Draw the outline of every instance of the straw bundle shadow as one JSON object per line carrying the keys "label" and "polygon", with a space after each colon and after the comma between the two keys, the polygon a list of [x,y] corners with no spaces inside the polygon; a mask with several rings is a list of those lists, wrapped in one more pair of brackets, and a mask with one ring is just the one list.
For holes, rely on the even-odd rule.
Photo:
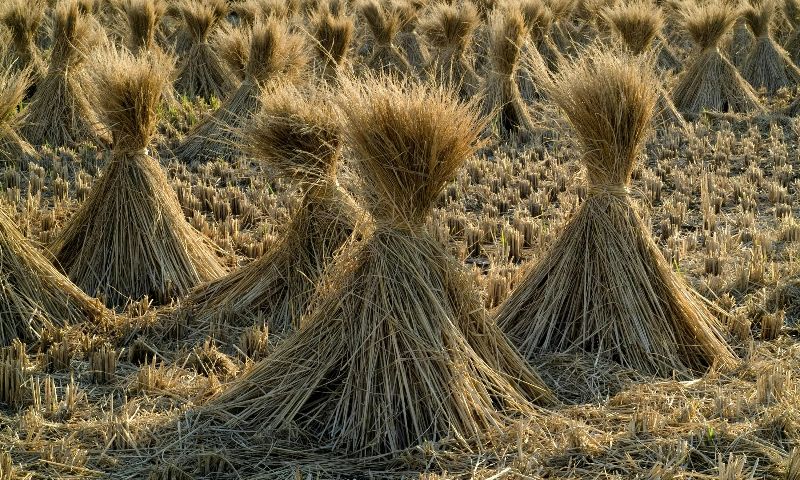
{"label": "straw bundle shadow", "polygon": [[198,287],[183,303],[190,320],[190,325],[207,334],[212,324],[225,324],[226,328],[252,326],[259,319],[269,326],[269,332],[281,333],[298,328],[301,315],[306,311],[310,297],[325,268],[336,252],[351,236],[357,219],[362,216],[352,199],[336,182],[336,169],[340,159],[342,140],[341,128],[331,106],[320,96],[306,97],[294,88],[285,86],[265,93],[264,106],[245,127],[244,140],[252,155],[300,187],[303,199],[283,238],[259,259],[227,276]]}
{"label": "straw bundle shadow", "polygon": [[260,90],[273,81],[294,82],[299,81],[307,60],[304,39],[299,34],[290,33],[288,25],[274,18],[270,18],[264,22],[258,20],[249,35],[248,59],[244,79],[239,86],[212,115],[205,117],[181,143],[175,150],[175,157],[194,167],[217,158],[232,162],[242,155],[240,130],[250,119],[260,106]]}
{"label": "straw bundle shadow", "polygon": [[421,42],[416,30],[418,23],[418,5],[409,0],[400,0],[393,4],[392,8],[397,12],[399,19],[400,26],[396,38],[396,44],[411,66],[417,71],[421,71],[427,63],[427,52]]}
{"label": "straw bundle shadow", "polygon": [[627,189],[636,159],[648,134],[657,97],[658,80],[642,59],[595,50],[558,75],[549,95],[564,112],[583,148],[583,160],[589,180],[589,195],[559,237],[537,263],[528,269],[511,295],[498,309],[497,322],[523,352],[531,358],[538,352],[587,352],[648,374],[666,376],[701,372],[713,365],[731,365],[735,360],[717,321],[708,311],[697,295],[673,272],[638,214]]}
{"label": "straw bundle shadow", "polygon": [[793,89],[800,81],[800,70],[792,61],[787,52],[772,39],[771,29],[776,13],[776,5],[774,0],[759,0],[759,3],[751,3],[742,13],[744,19],[756,39],[742,65],[741,74],[755,89],[765,89],[768,95],[773,95],[781,88]]}
{"label": "straw bundle shadow", "polygon": [[[223,0],[184,0],[179,6],[182,23],[182,34],[187,46],[175,48],[182,56],[182,62],[175,84],[175,88],[179,93],[192,97],[198,96],[208,101],[213,97],[221,99],[225,97],[233,87],[233,78],[231,73],[226,67],[216,51],[212,47],[211,36],[218,26],[225,11]],[[185,47],[186,51],[182,52]]]}
{"label": "straw bundle shadow", "polygon": [[53,23],[53,43],[48,70],[39,83],[24,116],[24,124],[20,132],[33,145],[70,146],[86,141],[102,144],[107,143],[107,133],[99,124],[82,86],[81,70],[86,58],[86,51],[90,46],[98,41],[96,33],[92,31],[86,17],[79,13],[77,4],[73,2],[62,2],[55,9]]}
{"label": "straw bundle shadow", "polygon": [[36,84],[44,75],[46,71],[46,67],[36,43],[36,37],[44,17],[46,5],[43,0],[9,0],[0,10],[0,18],[11,34],[11,41],[6,52],[9,61],[13,63],[13,67],[18,71],[29,70],[32,85]]}
{"label": "straw bundle shadow", "polygon": [[488,69],[484,76],[481,88],[481,96],[483,103],[483,114],[490,119],[487,129],[505,139],[511,134],[534,131],[534,125],[527,106],[523,100],[516,82],[521,53],[521,49],[527,35],[524,19],[519,8],[507,4],[505,8],[496,10],[489,18],[489,36]]}
{"label": "straw bundle shadow", "polygon": [[420,21],[419,28],[429,47],[430,56],[427,68],[427,77],[438,84],[456,91],[462,100],[470,100],[478,90],[480,81],[468,56],[474,33],[480,21],[477,10],[472,3],[466,1],[458,6],[442,3],[434,4]]}
{"label": "straw bundle shadow", "polygon": [[543,0],[521,0],[519,5],[525,20],[526,27],[529,33],[529,39],[526,43],[524,49],[535,48],[551,72],[556,72],[560,64],[565,61],[563,56],[553,41],[550,34],[553,23],[553,14]]}
{"label": "straw bundle shadow", "polygon": [[[664,21],[660,8],[647,2],[638,1],[633,3],[619,5],[605,9],[602,13],[605,22],[612,31],[620,40],[625,49],[633,55],[648,57],[647,61],[655,60],[657,55],[655,41],[659,37]],[[655,112],[655,119],[658,124],[676,124],[684,128],[687,124],[659,81],[657,86],[658,96]]]}
{"label": "straw bundle shadow", "polygon": [[19,231],[4,211],[0,208],[0,346],[8,346],[15,337],[27,342],[39,338],[44,327],[48,325],[61,326],[83,322],[97,323],[108,317],[108,313],[99,301],[90,298],[59,272],[52,265]]}
{"label": "straw bundle shadow", "polygon": [[371,33],[373,42],[371,53],[366,61],[367,66],[374,71],[403,77],[411,73],[411,66],[396,44],[397,34],[401,25],[400,13],[389,4],[382,4],[377,0],[362,0],[358,5],[358,11],[364,19]]}
{"label": "straw bundle shadow", "polygon": [[15,72],[11,66],[4,70],[0,70],[0,165],[3,169],[10,168],[16,169],[23,165],[36,156],[35,149],[23,138],[19,134],[16,129],[17,125],[17,107],[21,103],[30,82],[27,71]]}
{"label": "straw bundle shadow", "polygon": [[103,119],[113,133],[113,150],[111,159],[85,201],[51,246],[50,250],[58,264],[77,285],[96,296],[103,296],[107,305],[118,308],[130,300],[148,296],[158,303],[165,303],[177,296],[184,295],[201,282],[213,279],[224,273],[209,242],[190,226],[185,220],[178,200],[158,162],[149,155],[147,146],[153,134],[157,120],[156,109],[173,70],[170,57],[154,54],[138,57],[112,51],[101,54],[93,66],[93,99],[100,107]]}
{"label": "straw bundle shadow", "polygon": [[692,38],[696,46],[672,93],[674,105],[685,115],[692,115],[700,113],[705,110],[742,113],[764,110],[751,86],[743,79],[728,59],[723,56],[719,49],[720,40],[732,27],[736,17],[734,9],[725,3],[719,1],[698,6],[690,3],[684,4],[681,13],[683,17],[683,27]]}
{"label": "straw bundle shadow", "polygon": [[151,51],[158,48],[156,41],[156,36],[160,20],[165,13],[166,7],[162,0],[126,0],[122,7],[125,15],[127,28],[125,40],[125,45],[132,53],[137,54],[143,51]]}
{"label": "straw bundle shadow", "polygon": [[327,82],[332,83],[338,79],[340,73],[346,66],[354,34],[354,20],[349,16],[332,12],[329,8],[320,8],[312,17],[310,21],[310,29],[313,36],[313,44],[315,53],[314,62],[315,77],[320,78]]}
{"label": "straw bundle shadow", "polygon": [[278,345],[272,353],[203,407],[201,413],[208,425],[281,434],[297,428],[293,447],[325,450],[361,458],[383,453],[393,458],[425,441],[475,441],[477,449],[516,415],[534,415],[528,401],[548,401],[551,397],[541,382],[486,316],[476,290],[446,249],[427,232],[424,222],[441,190],[476,147],[476,139],[482,128],[471,106],[457,103],[451,92],[370,79],[365,84],[345,86],[339,103],[345,123],[346,138],[358,157],[356,167],[364,178],[362,200],[375,219],[374,229],[344,248],[326,273],[296,336]]}

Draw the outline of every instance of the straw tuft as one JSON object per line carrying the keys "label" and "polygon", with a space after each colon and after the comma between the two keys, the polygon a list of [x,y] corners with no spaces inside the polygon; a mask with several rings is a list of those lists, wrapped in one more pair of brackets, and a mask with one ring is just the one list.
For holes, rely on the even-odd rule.
{"label": "straw tuft", "polygon": [[127,48],[136,55],[141,51],[148,51],[154,49],[156,45],[155,39],[159,22],[166,10],[165,4],[160,0],[126,0],[123,6],[128,28],[126,43]]}
{"label": "straw tuft", "polygon": [[316,55],[316,69],[320,76],[330,82],[338,78],[339,74],[345,63],[352,43],[354,32],[354,23],[351,17],[332,13],[328,8],[321,8],[311,17],[311,32],[314,38],[314,44]]}
{"label": "straw tuft", "polygon": [[412,70],[408,61],[395,43],[397,34],[401,26],[401,18],[399,12],[388,5],[384,6],[377,0],[361,0],[357,5],[357,9],[366,22],[374,40],[371,54],[367,60],[367,65],[375,71],[390,74],[404,76]]}
{"label": "straw tuft", "polygon": [[729,32],[736,21],[737,13],[733,6],[723,1],[715,1],[704,4],[696,4],[689,2],[682,4],[680,13],[683,21],[683,27],[697,45],[702,49],[709,49],[716,48],[723,36]]}
{"label": "straw tuft", "polygon": [[659,8],[647,2],[641,1],[635,3],[621,4],[604,10],[602,14],[605,21],[622,40],[626,48],[635,54],[641,54],[650,49],[655,39],[659,35],[664,23],[663,17]]}
{"label": "straw tuft", "polygon": [[653,240],[649,228],[641,220],[627,190],[636,160],[651,129],[651,122],[658,95],[656,76],[642,58],[592,50],[558,75],[550,89],[550,97],[561,108],[580,141],[589,185],[589,195],[562,233],[538,262],[529,268],[509,298],[498,308],[497,321],[529,359],[543,351],[566,353],[584,351],[651,375],[671,376],[675,373],[686,376],[701,372],[713,365],[731,365],[735,358],[726,343],[720,326],[698,297],[671,269]]}

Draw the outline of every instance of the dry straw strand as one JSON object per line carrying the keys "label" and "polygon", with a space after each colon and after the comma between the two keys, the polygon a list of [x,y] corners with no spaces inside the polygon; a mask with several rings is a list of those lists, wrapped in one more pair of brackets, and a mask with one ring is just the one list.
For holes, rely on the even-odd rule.
{"label": "dry straw strand", "polygon": [[550,95],[572,125],[583,150],[583,160],[589,183],[589,195],[562,233],[541,260],[528,269],[511,295],[499,308],[496,321],[530,359],[542,351],[563,352],[587,352],[648,374],[668,376],[697,374],[714,365],[731,365],[734,358],[717,321],[680,277],[671,270],[638,213],[626,189],[638,155],[651,129],[651,120],[657,99],[657,80],[651,69],[641,58],[591,51],[569,68],[559,74],[551,89]]}
{"label": "dry straw strand", "polygon": [[164,54],[151,54],[138,57],[111,50],[100,55],[93,67],[93,97],[113,135],[112,157],[84,203],[51,246],[50,250],[60,266],[75,283],[94,295],[102,295],[109,306],[120,307],[130,300],[148,296],[160,303],[168,302],[176,296],[183,295],[198,284],[221,275],[223,271],[209,242],[186,222],[176,195],[157,161],[149,155],[147,147],[156,125],[158,105],[165,87],[171,78],[172,60]]}

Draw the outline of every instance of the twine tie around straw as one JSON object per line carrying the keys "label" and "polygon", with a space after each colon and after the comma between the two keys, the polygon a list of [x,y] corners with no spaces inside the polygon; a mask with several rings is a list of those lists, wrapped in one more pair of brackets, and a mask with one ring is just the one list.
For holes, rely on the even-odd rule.
{"label": "twine tie around straw", "polygon": [[625,198],[630,195],[630,191],[625,185],[619,184],[598,184],[590,186],[588,193],[591,196],[605,194],[611,195],[618,198]]}

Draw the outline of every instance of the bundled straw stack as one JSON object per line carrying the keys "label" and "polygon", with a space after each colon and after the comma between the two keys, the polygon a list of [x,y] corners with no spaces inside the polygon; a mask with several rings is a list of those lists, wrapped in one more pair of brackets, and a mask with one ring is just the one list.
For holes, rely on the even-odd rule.
{"label": "bundled straw stack", "polygon": [[411,66],[396,44],[396,37],[401,25],[400,11],[388,5],[383,5],[377,0],[362,0],[358,5],[359,12],[365,20],[373,39],[372,51],[366,62],[367,66],[374,71],[398,76],[402,78],[411,73]]}
{"label": "bundled straw stack", "polygon": [[423,69],[427,63],[427,53],[421,43],[416,31],[418,23],[418,8],[420,8],[419,1],[415,2],[411,0],[399,0],[391,7],[396,10],[398,15],[400,24],[396,42],[399,49],[415,71],[419,71]]}
{"label": "bundled straw stack", "polygon": [[46,5],[43,0],[8,0],[6,4],[0,8],[0,19],[11,34],[11,42],[6,53],[8,57],[6,61],[12,64],[17,71],[29,70],[33,85],[43,77],[46,71],[46,66],[36,45],[36,37],[44,17]]}
{"label": "bundled straw stack", "polygon": [[745,21],[755,37],[754,42],[742,65],[741,74],[755,89],[765,89],[767,94],[773,95],[781,88],[794,89],[800,81],[800,69],[794,64],[785,50],[775,43],[771,35],[771,29],[776,13],[776,5],[774,0],[759,0],[758,2],[749,4],[742,14]]}
{"label": "bundled straw stack", "polygon": [[564,58],[560,51],[551,38],[550,33],[553,22],[553,14],[543,0],[522,0],[519,3],[529,35],[529,38],[525,45],[524,50],[536,49],[550,71],[555,73],[558,69],[560,64],[564,62]]}
{"label": "bundled straw stack", "polygon": [[[175,84],[175,88],[179,93],[192,97],[198,96],[208,101],[213,97],[224,98],[233,87],[233,77],[216,51],[212,48],[211,37],[221,21],[225,11],[225,5],[224,0],[184,0],[179,6],[182,23],[182,30],[180,34],[187,45],[183,47],[176,47],[177,51],[181,52],[182,62]],[[186,51],[182,52],[185,47]]]}
{"label": "bundled straw stack", "polygon": [[800,63],[800,0],[784,0],[783,4],[784,8],[784,17],[791,27],[791,30],[784,46],[786,51],[788,52],[793,63],[797,64]]}
{"label": "bundled straw stack", "polygon": [[[634,3],[622,4],[605,9],[602,14],[604,21],[621,41],[625,49],[633,55],[638,56],[651,56],[655,60],[654,43],[660,34],[664,22],[661,9],[647,2],[638,1]],[[674,124],[682,127],[686,127],[686,122],[676,108],[659,81],[657,86],[658,96],[655,112],[656,121],[660,124]]]}
{"label": "bundled straw stack", "polygon": [[200,283],[218,277],[224,272],[208,242],[186,222],[176,195],[159,165],[148,153],[147,146],[155,128],[157,106],[163,90],[168,83],[173,69],[167,56],[153,54],[136,58],[126,53],[105,52],[93,66],[93,84],[94,100],[101,109],[103,119],[113,133],[113,148],[112,157],[99,180],[95,182],[89,196],[50,248],[57,262],[73,281],[92,295],[103,296],[107,305],[117,307],[132,299],[148,296],[158,303],[165,303],[176,296],[183,295]]}
{"label": "bundled straw stack", "polygon": [[4,70],[0,70],[0,168],[4,169],[8,168],[15,169],[23,165],[27,165],[27,162],[35,157],[36,153],[33,147],[16,132],[17,107],[22,101],[29,83],[29,79],[26,71],[19,73],[14,72],[13,67],[9,67]]}
{"label": "bundled straw stack", "polygon": [[38,85],[25,114],[22,135],[33,145],[70,146],[86,141],[102,144],[107,143],[107,134],[101,127],[82,87],[81,68],[86,58],[86,51],[97,39],[86,17],[79,13],[77,4],[73,0],[59,3],[54,12],[53,43],[48,71]]}
{"label": "bundled straw stack", "polygon": [[695,293],[672,271],[637,212],[627,189],[636,158],[648,134],[657,95],[657,80],[649,67],[640,59],[595,51],[559,75],[550,94],[572,125],[583,148],[583,160],[589,180],[589,195],[553,245],[526,273],[508,299],[499,308],[496,321],[530,359],[542,351],[574,353],[583,351],[647,374],[667,376],[698,373],[713,365],[731,365],[735,359],[726,342],[720,326]]}
{"label": "bundled straw stack", "polygon": [[62,326],[82,322],[98,323],[108,316],[101,303],[88,297],[76,286],[54,268],[50,262],[27,241],[4,211],[0,209],[0,346],[8,346],[15,337],[25,341],[31,341],[39,337],[43,328],[48,325]]}
{"label": "bundled straw stack", "polygon": [[714,2],[702,5],[687,3],[682,5],[683,27],[690,35],[698,48],[687,61],[687,65],[680,76],[672,94],[674,104],[684,115],[695,115],[705,111],[745,113],[764,110],[752,88],[741,76],[729,60],[722,55],[718,47],[723,36],[730,31],[736,18],[736,11],[724,2]]}
{"label": "bundled straw stack", "polygon": [[519,132],[533,132],[534,125],[527,106],[523,100],[516,81],[522,46],[527,35],[524,19],[519,8],[509,4],[493,12],[489,19],[489,58],[488,69],[482,82],[481,93],[484,104],[483,111],[484,115],[490,118],[489,130],[503,138]]}
{"label": "bundled straw stack", "polygon": [[337,185],[336,172],[341,153],[342,137],[341,129],[329,104],[320,97],[306,98],[294,88],[285,86],[273,91],[266,91],[262,109],[247,125],[244,138],[254,158],[264,161],[280,175],[288,178],[303,191],[303,200],[284,237],[259,259],[230,275],[202,286],[192,292],[184,304],[194,325],[200,325],[199,330],[206,332],[213,323],[242,327],[252,326],[259,318],[269,325],[270,332],[280,333],[298,328],[301,315],[306,311],[311,294],[325,267],[353,232],[356,221],[361,215],[351,198]]}
{"label": "bundled straw stack", "polygon": [[296,34],[290,33],[288,25],[274,18],[270,18],[265,21],[257,21],[249,35],[248,59],[244,79],[240,85],[213,114],[203,119],[175,150],[176,157],[186,163],[195,166],[216,159],[222,159],[230,163],[242,155],[240,130],[258,109],[260,104],[260,90],[275,81],[298,82],[307,61],[307,55],[303,38]]}
{"label": "bundled straw stack", "polygon": [[354,23],[351,17],[331,10],[330,4],[326,3],[318,9],[311,19],[311,32],[314,38],[313,43],[315,53],[314,64],[315,77],[333,84],[339,77],[341,71],[346,68],[348,56],[354,33]]}
{"label": "bundled straw stack", "polygon": [[232,429],[276,433],[297,432],[292,450],[323,449],[362,458],[384,453],[393,458],[425,441],[459,440],[486,446],[492,436],[517,414],[533,415],[529,402],[550,400],[546,388],[486,316],[478,294],[453,257],[428,233],[424,222],[442,188],[476,147],[476,138],[482,129],[471,107],[455,102],[450,92],[369,79],[365,84],[346,86],[339,103],[346,123],[346,136],[358,159],[356,165],[364,179],[362,197],[375,222],[374,231],[346,246],[325,275],[298,332],[207,404],[201,411],[202,422],[224,432]]}
{"label": "bundled straw stack", "polygon": [[152,51],[158,48],[156,41],[156,35],[160,20],[164,14],[166,9],[164,3],[160,0],[126,0],[122,7],[125,15],[127,30],[125,40],[125,45],[132,53],[137,54],[143,51]]}
{"label": "bundled straw stack", "polygon": [[477,10],[472,3],[466,1],[458,6],[442,3],[435,3],[420,22],[419,27],[429,47],[430,54],[427,70],[427,76],[438,84],[457,91],[461,100],[470,100],[478,90],[480,81],[468,56],[470,47],[475,30],[480,21]]}

